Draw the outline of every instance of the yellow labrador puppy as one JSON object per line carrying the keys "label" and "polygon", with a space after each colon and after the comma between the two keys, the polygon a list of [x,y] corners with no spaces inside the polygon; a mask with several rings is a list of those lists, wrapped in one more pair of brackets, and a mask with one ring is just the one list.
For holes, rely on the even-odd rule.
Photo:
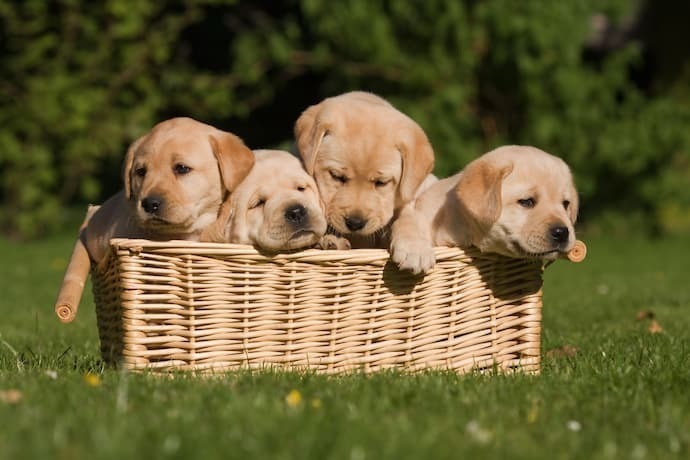
{"label": "yellow labrador puppy", "polygon": [[218,220],[202,234],[201,241],[226,242],[252,245],[261,250],[272,251],[291,250],[315,246],[326,233],[326,223],[317,188],[313,178],[307,174],[298,158],[288,152],[276,150],[257,150],[254,152],[256,161],[251,171],[224,203]]}
{"label": "yellow labrador puppy", "polygon": [[306,109],[297,120],[295,127],[297,146],[307,172],[314,177],[325,206],[328,225],[333,232],[349,240],[353,248],[374,247],[388,248],[388,232],[390,224],[402,207],[413,199],[433,168],[434,156],[432,148],[424,132],[418,124],[378,96],[364,92],[349,92],[323,101]]}
{"label": "yellow labrador puppy", "polygon": [[395,222],[390,256],[399,267],[417,273],[428,271],[435,264],[433,246],[475,246],[483,252],[490,252],[518,258],[554,259],[572,248],[575,242],[574,224],[578,213],[578,196],[569,168],[563,160],[533,147],[525,146],[504,146],[485,154],[472,162],[461,172],[431,186],[403,211],[400,218]]}
{"label": "yellow labrador puppy", "polygon": [[254,163],[254,155],[237,136],[189,118],[175,118],[160,123],[133,143],[127,152],[124,164],[124,189],[106,201],[93,215],[80,236],[92,261],[99,263],[108,250],[109,239],[117,237],[169,240],[173,239],[198,240],[202,231],[216,220],[222,203],[228,193],[233,190],[249,172]]}

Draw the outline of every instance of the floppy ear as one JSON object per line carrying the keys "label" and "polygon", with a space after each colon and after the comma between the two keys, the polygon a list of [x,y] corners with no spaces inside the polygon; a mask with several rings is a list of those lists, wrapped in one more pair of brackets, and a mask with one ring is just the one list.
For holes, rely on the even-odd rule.
{"label": "floppy ear", "polygon": [[233,210],[229,199],[226,199],[221,206],[217,217],[215,221],[204,229],[199,237],[199,241],[206,242],[226,243],[230,241],[229,234],[229,229],[233,214]]}
{"label": "floppy ear", "polygon": [[223,231],[227,242],[238,244],[251,244],[248,234],[247,209],[249,197],[243,192],[237,193],[231,195],[228,201],[227,217]]}
{"label": "floppy ear", "polygon": [[512,170],[512,166],[506,166],[500,167],[480,159],[469,164],[462,173],[455,190],[458,204],[458,212],[463,223],[470,227],[472,244],[478,245],[483,236],[487,233],[500,216],[502,207],[501,193],[503,180]]}
{"label": "floppy ear", "polygon": [[313,176],[317,154],[322,140],[326,133],[326,129],[318,124],[317,117],[321,109],[321,103],[308,107],[295,122],[294,132],[300,156],[302,159],[305,169],[309,175]]}
{"label": "floppy ear", "polygon": [[148,136],[150,134],[148,133],[143,135],[134,141],[129,147],[124,160],[122,173],[124,185],[125,198],[129,200],[132,195],[131,180],[131,172],[133,165],[135,154],[139,147]]}
{"label": "floppy ear", "polygon": [[431,145],[424,131],[415,123],[412,124],[413,135],[410,143],[402,143],[397,147],[402,156],[402,173],[398,189],[398,203],[403,204],[413,200],[418,189],[427,176],[432,171],[434,164],[434,153]]}
{"label": "floppy ear", "polygon": [[216,158],[224,187],[227,191],[232,192],[239,183],[247,176],[254,164],[255,160],[253,152],[247,147],[241,139],[233,134],[221,131],[217,131],[217,133],[209,136],[209,140],[211,144],[213,152]]}

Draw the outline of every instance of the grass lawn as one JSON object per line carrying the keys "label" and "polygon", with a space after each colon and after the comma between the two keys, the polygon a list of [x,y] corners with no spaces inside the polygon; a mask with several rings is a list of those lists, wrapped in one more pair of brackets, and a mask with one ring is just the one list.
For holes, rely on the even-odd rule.
{"label": "grass lawn", "polygon": [[[690,458],[690,244],[684,239],[654,241],[588,240],[589,258],[579,265],[561,261],[548,268],[545,277],[542,374],[538,376],[458,376],[447,373],[354,375],[331,377],[299,373],[247,372],[231,373],[215,378],[180,377],[172,379],[101,368],[91,294],[87,293],[75,323],[62,326],[51,309],[73,241],[71,234],[24,245],[0,240],[2,293],[0,300],[0,459],[200,458],[371,459],[394,458],[655,459]],[[636,320],[639,311],[652,311],[662,332],[650,333],[651,319]],[[577,352],[548,353],[568,345]]]}

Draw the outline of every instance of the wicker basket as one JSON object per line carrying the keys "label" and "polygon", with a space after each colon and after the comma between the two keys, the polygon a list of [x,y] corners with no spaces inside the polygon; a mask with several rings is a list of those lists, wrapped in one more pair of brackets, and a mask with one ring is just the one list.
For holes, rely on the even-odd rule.
{"label": "wicker basket", "polygon": [[265,255],[248,246],[177,241],[112,240],[112,252],[101,268],[91,270],[103,360],[131,369],[208,371],[244,368],[308,368],[318,372],[333,373],[356,370],[368,372],[389,368],[406,370],[445,369],[460,372],[497,369],[539,372],[542,263],[450,248],[436,248],[437,266],[422,278],[397,270],[385,250],[320,251],[310,250],[289,254]]}

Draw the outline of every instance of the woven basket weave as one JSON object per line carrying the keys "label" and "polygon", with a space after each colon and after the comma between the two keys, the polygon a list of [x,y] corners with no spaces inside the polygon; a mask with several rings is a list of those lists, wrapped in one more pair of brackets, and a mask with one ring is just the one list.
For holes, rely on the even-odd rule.
{"label": "woven basket weave", "polygon": [[113,240],[111,253],[104,265],[91,271],[103,360],[132,369],[216,371],[243,368],[308,368],[318,372],[373,371],[395,367],[403,370],[444,369],[460,372],[491,369],[539,371],[542,267],[540,262],[512,259],[453,248],[436,248],[437,266],[422,278],[397,270],[385,250],[320,251],[310,250],[290,254],[264,255],[249,246],[178,241]]}

